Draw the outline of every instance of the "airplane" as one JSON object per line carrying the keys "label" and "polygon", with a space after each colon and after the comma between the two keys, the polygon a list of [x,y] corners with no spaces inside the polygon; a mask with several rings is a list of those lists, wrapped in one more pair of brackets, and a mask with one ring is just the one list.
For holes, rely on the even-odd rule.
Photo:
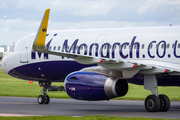
{"label": "airplane", "polygon": [[14,77],[25,80],[38,81],[41,88],[43,88],[43,95],[39,95],[37,99],[39,104],[47,104],[51,101],[47,94],[47,90],[51,85],[52,82],[64,82],[65,90],[70,97],[74,99],[91,101],[108,100],[113,98],[125,96],[128,91],[128,83],[143,85],[145,89],[150,90],[153,94],[146,97],[144,104],[145,107],[148,112],[155,112],[160,111],[165,112],[169,110],[170,106],[170,102],[169,97],[163,94],[159,95],[158,92],[158,86],[180,86],[180,32],[180,26],[152,27],[122,28],[91,29],[75,30],[61,30],[47,31],[50,9],[47,9],[45,12],[38,30],[37,33],[28,35],[19,40],[4,57],[2,63],[3,70],[8,74]]}

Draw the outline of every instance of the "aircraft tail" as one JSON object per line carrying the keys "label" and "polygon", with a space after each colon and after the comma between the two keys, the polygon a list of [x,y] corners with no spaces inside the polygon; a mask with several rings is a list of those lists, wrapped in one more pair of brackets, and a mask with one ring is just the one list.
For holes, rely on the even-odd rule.
{"label": "aircraft tail", "polygon": [[44,14],[43,18],[40,25],[35,38],[33,44],[33,50],[35,50],[35,51],[39,49],[40,48],[41,49],[45,47],[45,43],[47,30],[49,17],[50,9],[47,9]]}

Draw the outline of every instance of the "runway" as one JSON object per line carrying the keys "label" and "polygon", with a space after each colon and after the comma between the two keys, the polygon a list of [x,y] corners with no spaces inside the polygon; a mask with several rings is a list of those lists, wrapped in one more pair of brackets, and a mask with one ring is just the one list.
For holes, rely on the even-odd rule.
{"label": "runway", "polygon": [[112,116],[133,117],[144,117],[165,118],[171,118],[175,119],[180,118],[180,101],[175,101],[171,102],[171,107],[169,111],[167,112],[160,112],[152,113],[146,112],[145,108],[144,107],[144,101],[135,101],[117,100],[89,102],[87,101],[81,101],[70,99],[51,99],[50,104],[46,105],[39,105],[36,100],[36,98],[18,97],[0,97],[0,115],[4,115],[11,114],[16,115],[18,114],[23,116],[24,115],[58,115],[75,116],[96,115]]}

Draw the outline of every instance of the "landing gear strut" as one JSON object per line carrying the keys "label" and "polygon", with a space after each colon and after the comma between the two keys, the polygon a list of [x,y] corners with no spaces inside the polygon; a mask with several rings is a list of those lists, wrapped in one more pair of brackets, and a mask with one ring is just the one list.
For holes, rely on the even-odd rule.
{"label": "landing gear strut", "polygon": [[152,74],[153,75],[145,75],[144,78],[144,88],[151,91],[153,95],[150,95],[146,98],[145,103],[146,104],[144,104],[147,111],[150,112],[155,112],[159,111],[164,112],[168,111],[170,107],[170,102],[169,98],[165,95],[158,95],[157,82],[156,75]]}
{"label": "landing gear strut", "polygon": [[39,86],[42,87],[43,87],[43,91],[40,91],[44,94],[43,95],[39,95],[37,99],[37,102],[40,104],[49,104],[50,100],[49,96],[47,94],[47,89],[50,88],[51,84],[51,82],[39,82]]}

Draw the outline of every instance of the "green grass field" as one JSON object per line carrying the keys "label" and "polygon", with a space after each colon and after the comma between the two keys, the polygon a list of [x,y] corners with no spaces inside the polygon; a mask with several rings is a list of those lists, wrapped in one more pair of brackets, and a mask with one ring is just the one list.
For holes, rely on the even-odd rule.
{"label": "green grass field", "polygon": [[[28,81],[14,78],[8,75],[1,69],[0,70],[0,96],[8,96],[27,97],[36,97],[41,94],[43,93],[39,92],[43,89],[39,87],[38,82],[34,82],[30,84]],[[147,90],[144,89],[143,86],[129,84],[129,90],[126,96],[117,98],[114,99],[129,100],[144,100],[147,96],[151,94],[151,92]],[[159,93],[160,94],[166,94],[170,99],[171,100],[180,100],[180,92],[179,94],[180,88],[178,87],[158,87]],[[67,92],[48,92],[48,95],[52,98],[68,98],[69,100],[69,96],[65,93]],[[52,83],[52,85],[63,85],[63,83]]]}

